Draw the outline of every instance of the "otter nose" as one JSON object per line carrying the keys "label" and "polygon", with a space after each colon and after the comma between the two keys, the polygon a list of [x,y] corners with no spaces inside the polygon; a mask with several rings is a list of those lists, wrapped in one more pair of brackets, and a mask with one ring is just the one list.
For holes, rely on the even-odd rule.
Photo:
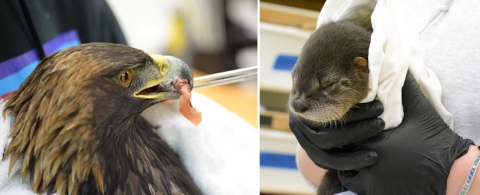
{"label": "otter nose", "polygon": [[305,111],[306,109],[306,107],[301,100],[297,99],[296,99],[292,102],[292,106],[296,112],[300,113]]}

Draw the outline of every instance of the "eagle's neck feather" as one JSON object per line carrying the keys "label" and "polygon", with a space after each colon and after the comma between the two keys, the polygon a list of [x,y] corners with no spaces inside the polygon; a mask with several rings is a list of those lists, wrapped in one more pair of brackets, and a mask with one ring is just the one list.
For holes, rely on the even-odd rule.
{"label": "eagle's neck feather", "polygon": [[[107,187],[105,193],[107,194],[111,193],[128,194],[201,194],[189,175],[186,171],[179,158],[153,129],[147,121],[139,116],[132,120],[116,127],[115,129],[110,129],[109,132],[122,132],[122,136],[117,136],[108,142],[100,143],[97,152],[104,160],[104,180]],[[82,189],[90,189],[92,186],[86,186]]]}

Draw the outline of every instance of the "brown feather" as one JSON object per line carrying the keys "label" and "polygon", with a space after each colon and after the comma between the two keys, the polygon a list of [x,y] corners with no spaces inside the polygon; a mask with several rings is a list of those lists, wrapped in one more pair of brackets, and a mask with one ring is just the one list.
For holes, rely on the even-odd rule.
{"label": "brown feather", "polygon": [[[87,173],[82,170],[90,170],[92,166],[90,162],[96,158],[92,155],[96,146],[90,133],[93,107],[92,109],[88,91],[71,89],[84,89],[91,84],[78,76],[82,74],[87,75],[95,74],[96,69],[82,69],[83,73],[74,68],[69,68],[75,63],[87,63],[90,59],[86,57],[79,51],[68,51],[55,54],[43,60],[31,75],[24,82],[18,91],[7,98],[6,110],[9,109],[16,118],[22,120],[15,120],[10,135],[13,139],[7,149],[4,156],[11,156],[10,169],[19,160],[18,156],[24,156],[20,172],[24,181],[31,170],[33,170],[31,180],[32,188],[39,193],[47,191],[48,184],[55,182],[55,187],[60,194],[77,189],[80,183],[79,178],[86,178]],[[82,155],[88,158],[78,158],[75,164],[83,168],[71,173],[70,179],[65,179],[67,174],[61,172],[73,163],[67,160],[74,155]],[[39,84],[48,87],[38,87]]]}

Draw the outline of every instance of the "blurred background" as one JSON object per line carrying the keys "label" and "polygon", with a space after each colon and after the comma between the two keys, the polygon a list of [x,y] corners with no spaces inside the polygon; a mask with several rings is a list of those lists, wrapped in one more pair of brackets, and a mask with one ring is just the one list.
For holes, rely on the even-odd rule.
{"label": "blurred background", "polygon": [[[123,31],[129,45],[143,50],[148,53],[164,54],[177,56],[193,67],[195,76],[198,76],[257,65],[257,24],[258,20],[257,9],[257,0],[179,0],[175,1],[159,0],[140,0],[136,1],[124,0],[107,0]],[[257,80],[239,83],[199,89],[194,89],[194,91],[209,97],[246,120],[256,128],[258,125]]]}
{"label": "blurred background", "polygon": [[282,0],[260,0],[259,9],[260,20],[259,25],[259,64],[260,78],[259,83],[260,95],[260,194],[315,194],[315,189],[300,173],[296,165],[295,157],[298,146],[298,142],[288,126],[287,102],[292,85],[290,73],[306,40],[315,28],[319,13],[325,1],[321,0],[298,0],[294,1]]}

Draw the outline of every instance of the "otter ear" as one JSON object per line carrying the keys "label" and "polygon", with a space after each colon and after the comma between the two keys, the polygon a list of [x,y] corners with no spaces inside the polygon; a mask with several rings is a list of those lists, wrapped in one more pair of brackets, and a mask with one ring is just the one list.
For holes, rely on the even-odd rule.
{"label": "otter ear", "polygon": [[356,72],[359,73],[367,73],[369,72],[368,67],[368,63],[366,59],[362,57],[355,57],[353,60],[353,66]]}

